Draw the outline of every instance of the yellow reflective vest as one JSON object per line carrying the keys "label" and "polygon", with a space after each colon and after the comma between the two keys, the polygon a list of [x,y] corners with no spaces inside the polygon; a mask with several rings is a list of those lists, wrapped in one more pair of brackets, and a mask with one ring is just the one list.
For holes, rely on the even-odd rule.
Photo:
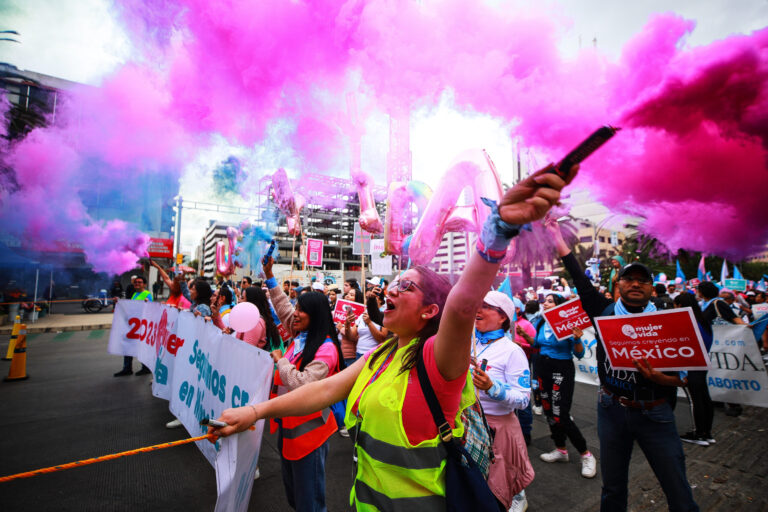
{"label": "yellow reflective vest", "polygon": [[[407,348],[416,343],[415,338],[408,345],[398,349],[393,353],[391,363],[371,382],[374,376],[387,358],[387,354],[381,354],[372,370],[367,363],[357,379],[348,398],[345,422],[347,429],[360,425],[355,447],[358,460],[355,482],[350,497],[350,503],[360,511],[391,511],[420,510],[418,512],[445,511],[445,476],[446,450],[438,436],[415,445],[410,444],[403,426],[402,410],[411,371],[399,372]],[[460,421],[461,412],[475,401],[471,377],[468,371],[452,435],[462,437],[464,428]],[[414,368],[410,385],[420,386]],[[429,409],[425,407],[424,413],[432,421]],[[376,351],[389,350],[385,343]]]}

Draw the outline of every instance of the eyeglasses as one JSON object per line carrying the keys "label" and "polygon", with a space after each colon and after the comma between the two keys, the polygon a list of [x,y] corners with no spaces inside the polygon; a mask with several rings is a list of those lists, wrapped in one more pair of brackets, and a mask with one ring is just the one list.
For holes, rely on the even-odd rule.
{"label": "eyeglasses", "polygon": [[389,289],[397,290],[399,293],[408,291],[412,291],[411,289],[412,287],[423,291],[421,287],[411,280],[409,279],[399,279],[394,281],[390,285]]}
{"label": "eyeglasses", "polygon": [[619,279],[624,282],[629,283],[636,282],[639,284],[649,284],[653,281],[652,280],[646,277],[631,277],[625,276]]}

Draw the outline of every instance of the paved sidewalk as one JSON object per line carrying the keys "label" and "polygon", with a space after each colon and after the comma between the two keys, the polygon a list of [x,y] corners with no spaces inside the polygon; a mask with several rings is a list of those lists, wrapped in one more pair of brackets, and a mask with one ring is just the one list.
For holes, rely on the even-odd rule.
{"label": "paved sidewalk", "polygon": [[[76,315],[53,314],[40,318],[33,323],[28,319],[25,320],[28,334],[35,333],[41,333],[103,329],[110,329],[112,324],[113,313],[88,313]],[[0,328],[0,335],[10,335],[14,324],[8,324]]]}

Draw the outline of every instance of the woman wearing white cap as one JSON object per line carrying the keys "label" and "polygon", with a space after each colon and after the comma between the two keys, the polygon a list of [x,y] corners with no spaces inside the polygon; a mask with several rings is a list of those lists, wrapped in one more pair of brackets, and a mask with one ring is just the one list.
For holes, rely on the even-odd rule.
{"label": "woman wearing white cap", "polygon": [[[502,292],[492,291],[484,296],[484,301],[476,316],[475,335],[473,381],[490,427],[496,431],[493,446],[495,461],[490,467],[488,482],[490,488],[498,500],[510,511],[523,511],[528,507],[524,490],[534,478],[534,471],[529,460],[525,440],[514,409],[526,409],[530,398],[530,374],[527,358],[522,348],[505,335],[510,328],[515,317],[515,306],[511,299]],[[485,372],[480,368],[485,365]]]}

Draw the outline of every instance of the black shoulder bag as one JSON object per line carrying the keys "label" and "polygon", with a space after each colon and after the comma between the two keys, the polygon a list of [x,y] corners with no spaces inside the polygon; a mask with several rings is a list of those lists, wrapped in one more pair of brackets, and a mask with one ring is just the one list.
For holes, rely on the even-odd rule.
{"label": "black shoulder bag", "polygon": [[472,458],[457,439],[453,437],[452,430],[444,415],[429,379],[422,355],[420,353],[417,362],[417,373],[420,385],[444,446],[447,451],[445,488],[447,512],[458,512],[495,511],[501,510],[500,504],[491,491],[481,471]]}

